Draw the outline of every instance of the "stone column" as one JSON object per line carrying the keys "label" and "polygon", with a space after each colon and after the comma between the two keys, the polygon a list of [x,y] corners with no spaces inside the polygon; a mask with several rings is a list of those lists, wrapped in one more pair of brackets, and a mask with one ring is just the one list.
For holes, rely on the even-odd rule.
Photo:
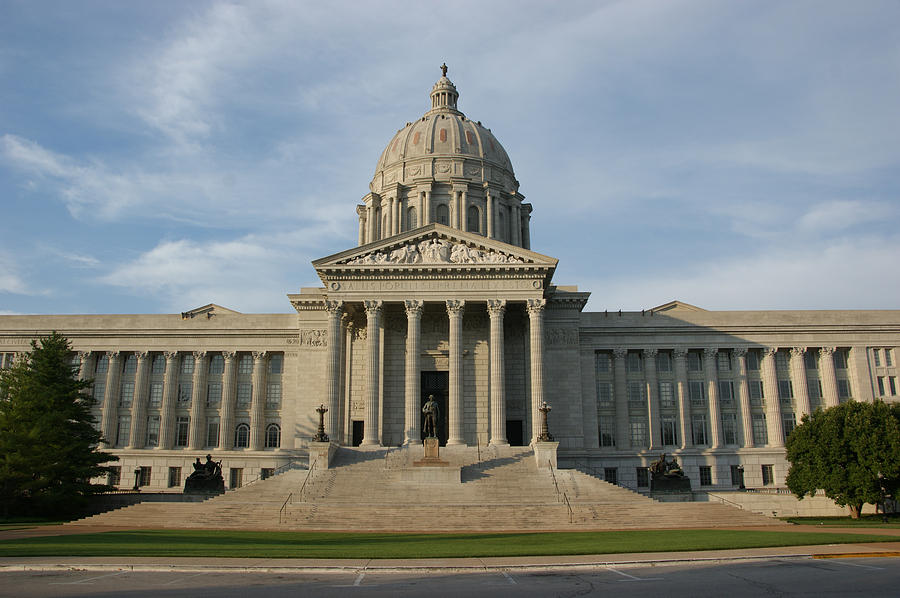
{"label": "stone column", "polygon": [[861,346],[851,346],[848,358],[848,372],[851,382],[851,397],[855,400],[861,402],[870,402],[874,401],[874,390],[871,378],[869,372],[869,355],[867,347],[863,345]]}
{"label": "stone column", "polygon": [[488,191],[486,191],[486,224],[487,228],[486,235],[489,238],[496,238],[494,227],[494,209],[495,200],[493,195]]}
{"label": "stone column", "polygon": [[364,426],[363,446],[380,446],[379,413],[380,361],[379,357],[380,331],[383,302],[378,300],[363,301],[367,316],[367,361]]}
{"label": "stone column", "polygon": [[488,300],[487,304],[490,320],[490,408],[491,418],[490,445],[499,446],[508,446],[508,440],[506,436],[505,354],[504,345],[504,316],[506,304],[506,300]]}
{"label": "stone column", "polygon": [[768,433],[768,446],[777,448],[784,446],[783,437],[783,425],[782,421],[775,364],[775,358],[776,348],[768,347],[763,350],[763,357],[761,365],[765,399]]}
{"label": "stone column", "polygon": [[175,407],[178,389],[177,384],[179,363],[177,351],[165,351],[166,367],[164,378],[163,399],[161,409],[160,435],[158,449],[172,449],[174,444]]}
{"label": "stone column", "polygon": [[531,215],[530,210],[526,210],[523,220],[523,241],[522,246],[526,249],[531,249],[530,242],[530,223]]}
{"label": "stone column", "polygon": [[204,447],[205,441],[203,437],[206,394],[206,384],[208,372],[208,361],[206,351],[195,351],[193,354],[195,362],[192,383],[192,393],[190,415],[190,421],[189,450],[198,450]]}
{"label": "stone column", "polygon": [[421,432],[420,393],[420,373],[419,360],[420,354],[421,320],[424,305],[424,301],[414,300],[405,300],[405,306],[407,317],[407,328],[405,366],[405,417],[404,428],[405,432],[404,445],[422,445]]}
{"label": "stone column", "polygon": [[88,377],[88,373],[90,370],[90,362],[92,355],[92,353],[88,351],[81,351],[78,353],[79,357],[79,365],[78,380],[84,380]]}
{"label": "stone column", "polygon": [[521,246],[521,230],[520,207],[517,203],[512,206],[512,209],[510,214],[511,220],[511,228],[512,236],[511,243],[517,246]]}
{"label": "stone column", "polygon": [[222,380],[222,399],[220,417],[219,447],[224,450],[232,450],[234,442],[234,414],[236,383],[236,351],[223,351],[224,363],[224,370]]}
{"label": "stone column", "polygon": [[365,206],[357,206],[357,211],[359,223],[358,228],[358,245],[364,245],[366,242],[367,211]]}
{"label": "stone column", "polygon": [[423,225],[431,224],[432,220],[431,197],[430,189],[424,192],[424,200],[422,220]]}
{"label": "stone column", "polygon": [[662,440],[660,430],[660,421],[659,414],[660,408],[657,382],[656,363],[656,357],[659,349],[654,348],[643,350],[645,378],[646,391],[648,410],[648,422],[649,448],[656,451],[661,445]]}
{"label": "stone column", "polygon": [[367,237],[366,242],[369,243],[374,242],[376,239],[377,224],[376,211],[374,204],[374,197],[366,207],[367,217]]}
{"label": "stone column", "polygon": [[266,351],[254,351],[253,356],[253,368],[251,381],[252,385],[252,401],[250,415],[250,450],[261,451],[264,447],[265,412],[266,388]]}
{"label": "stone column", "polygon": [[449,319],[449,395],[448,418],[449,428],[447,444],[452,445],[465,444],[463,433],[463,375],[462,352],[462,321],[465,303],[461,300],[445,300]]}
{"label": "stone column", "polygon": [[148,394],[149,371],[150,361],[148,351],[136,352],[137,363],[130,435],[130,440],[127,448],[132,449],[143,448],[145,431]]}
{"label": "stone column", "polygon": [[616,443],[617,449],[622,450],[627,449],[630,445],[630,436],[629,415],[627,397],[627,383],[626,364],[627,350],[624,348],[616,348],[613,350],[614,360],[614,383],[616,422]]}
{"label": "stone column", "polygon": [[343,301],[337,300],[328,300],[324,302],[327,315],[327,353],[325,367],[325,398],[324,403],[329,410],[325,415],[325,429],[328,436],[336,442],[340,437],[340,422],[341,357],[342,349],[341,321],[343,314]]}
{"label": "stone column", "polygon": [[115,436],[117,431],[119,391],[119,384],[122,366],[119,351],[108,351],[106,354],[108,358],[107,378],[101,415],[101,426],[103,437],[100,448],[108,448],[116,444]]}
{"label": "stone column", "polygon": [[541,433],[541,415],[539,410],[544,400],[543,325],[543,318],[546,299],[528,299],[527,308],[529,314],[530,330],[530,356],[531,378],[531,391],[532,445],[536,442]]}
{"label": "stone column", "polygon": [[837,406],[839,402],[837,383],[833,355],[836,349],[833,347],[821,347],[820,354],[819,366],[822,378],[823,394],[824,403],[826,408]]}
{"label": "stone column", "polygon": [[718,390],[717,367],[716,358],[718,350],[715,348],[704,349],[704,367],[707,385],[707,391],[710,420],[710,448],[719,448],[721,444],[720,439],[721,434],[720,417],[720,407],[718,399]]}
{"label": "stone column", "polygon": [[465,191],[459,191],[460,215],[460,229],[468,233],[468,222],[467,211],[468,207],[467,202],[467,196]]}
{"label": "stone column", "polygon": [[692,436],[691,419],[692,415],[690,401],[688,386],[686,360],[688,352],[685,348],[675,348],[673,351],[675,376],[676,380],[676,398],[678,404],[680,423],[680,432],[681,436],[680,445],[682,449],[693,446]]}
{"label": "stone column", "polygon": [[746,358],[747,348],[736,348],[733,353],[736,362],[737,374],[738,394],[741,417],[743,441],[743,446],[749,448],[753,448],[752,420],[747,372]]}
{"label": "stone column", "polygon": [[796,408],[796,421],[798,425],[803,415],[810,413],[810,401],[808,391],[808,385],[805,368],[805,363],[804,359],[806,351],[806,347],[795,347],[791,349],[790,371],[793,382],[793,389]]}

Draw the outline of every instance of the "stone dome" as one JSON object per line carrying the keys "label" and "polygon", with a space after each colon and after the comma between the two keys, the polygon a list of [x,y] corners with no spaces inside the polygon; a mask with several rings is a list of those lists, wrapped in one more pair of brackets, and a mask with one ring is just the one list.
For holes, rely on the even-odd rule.
{"label": "stone dome", "polygon": [[515,178],[511,162],[504,148],[489,129],[469,119],[457,109],[458,93],[455,86],[446,75],[446,67],[442,67],[444,74],[434,85],[431,91],[431,108],[418,120],[408,123],[394,135],[379,158],[370,188],[373,193],[383,193],[386,188],[398,184],[410,186],[430,181],[474,184],[481,186],[489,184],[508,193],[515,194],[518,190],[518,182]]}

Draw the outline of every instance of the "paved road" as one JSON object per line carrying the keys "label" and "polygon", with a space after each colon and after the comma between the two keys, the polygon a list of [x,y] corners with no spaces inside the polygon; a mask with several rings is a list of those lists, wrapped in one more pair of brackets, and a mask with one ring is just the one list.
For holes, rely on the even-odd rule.
{"label": "paved road", "polygon": [[748,562],[601,566],[567,571],[495,571],[475,573],[419,572],[413,573],[365,572],[304,573],[141,571],[15,571],[0,573],[0,598],[61,597],[171,598],[180,597],[251,598],[257,596],[270,598],[309,596],[320,598],[345,597],[375,598],[401,596],[425,596],[429,598],[482,596],[523,598],[553,596],[669,596],[675,598],[784,596],[789,597],[863,597],[900,596],[900,557],[831,559],[783,558]]}

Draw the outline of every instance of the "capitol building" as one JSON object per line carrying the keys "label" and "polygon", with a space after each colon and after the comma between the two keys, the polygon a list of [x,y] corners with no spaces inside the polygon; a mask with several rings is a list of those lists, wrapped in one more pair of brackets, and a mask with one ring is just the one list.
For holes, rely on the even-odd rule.
{"label": "capitol building", "polygon": [[233,488],[305,459],[320,420],[316,408],[325,405],[324,430],[335,445],[361,448],[422,444],[422,405],[432,394],[440,406],[439,435],[442,446],[532,446],[541,432],[541,405],[551,406],[548,422],[561,468],[586,468],[609,482],[637,490],[649,490],[648,466],[663,453],[677,457],[695,490],[785,487],[784,441],[805,414],[846,401],[897,400],[900,311],[713,311],[676,301],[638,312],[584,312],[590,291],[553,280],[558,260],[531,246],[530,223],[548,205],[539,198],[526,202],[506,151],[488,127],[459,111],[457,90],[444,71],[431,90],[427,111],[398,130],[377,160],[374,176],[357,206],[359,245],[312,262],[322,285],[287,294],[293,314],[243,314],[213,303],[178,314],[118,315],[0,315],[0,367],[5,367],[36,338],[56,330],[68,338],[77,352],[81,377],[93,379],[96,417],[108,451],[120,457],[112,483],[128,489],[137,482],[148,491],[180,491],[196,457],[209,453],[224,464],[226,485]]}

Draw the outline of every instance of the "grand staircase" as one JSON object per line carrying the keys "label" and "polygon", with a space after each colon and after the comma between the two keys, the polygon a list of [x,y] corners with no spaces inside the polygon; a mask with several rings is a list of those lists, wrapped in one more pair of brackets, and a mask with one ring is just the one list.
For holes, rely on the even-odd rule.
{"label": "grand staircase", "polygon": [[779,521],[718,503],[682,503],[660,502],[578,471],[537,469],[531,449],[519,447],[490,448],[452,447],[441,449],[441,457],[461,469],[461,484],[433,484],[404,481],[404,474],[423,453],[421,448],[339,449],[330,469],[295,469],[200,503],[143,503],[73,522],[68,525],[103,525],[136,528],[209,528],[229,529],[396,531],[412,532],[636,529],[647,528],[696,528],[786,525]]}

